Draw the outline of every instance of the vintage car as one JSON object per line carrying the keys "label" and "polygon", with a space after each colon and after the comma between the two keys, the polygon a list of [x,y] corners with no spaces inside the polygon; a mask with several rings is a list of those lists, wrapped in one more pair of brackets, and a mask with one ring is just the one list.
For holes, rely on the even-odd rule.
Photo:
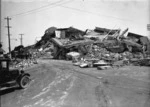
{"label": "vintage car", "polygon": [[10,66],[10,59],[1,58],[0,61],[0,88],[6,87],[10,87],[19,86],[21,88],[25,88],[29,85],[30,79],[30,74],[26,73],[22,70],[14,69],[10,69],[9,64]]}

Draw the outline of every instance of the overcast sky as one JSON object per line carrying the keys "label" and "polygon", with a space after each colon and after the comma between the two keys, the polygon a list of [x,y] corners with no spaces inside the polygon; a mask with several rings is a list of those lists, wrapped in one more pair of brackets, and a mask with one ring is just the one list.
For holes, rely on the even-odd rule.
{"label": "overcast sky", "polygon": [[[144,36],[148,36],[149,32],[147,30],[147,24],[150,23],[150,11],[149,13],[150,7],[150,0],[2,0],[1,5],[2,5],[1,10],[1,32],[1,37],[3,44],[5,50],[8,51],[8,42],[7,29],[5,28],[6,24],[6,20],[3,19],[8,16],[10,16],[11,17],[10,24],[11,27],[10,30],[12,41],[11,39],[12,50],[15,46],[20,45],[20,38],[19,34],[23,32],[23,45],[25,46],[29,45],[34,44],[36,39],[38,39],[42,36],[44,35],[44,31],[48,28],[54,26],[60,28],[74,26],[72,27],[78,28],[82,30],[89,29],[93,29],[97,26],[98,27],[104,27],[108,28],[113,29],[121,28],[123,30],[128,27],[130,32],[131,32],[144,35]],[[17,38],[17,41],[13,40]]]}

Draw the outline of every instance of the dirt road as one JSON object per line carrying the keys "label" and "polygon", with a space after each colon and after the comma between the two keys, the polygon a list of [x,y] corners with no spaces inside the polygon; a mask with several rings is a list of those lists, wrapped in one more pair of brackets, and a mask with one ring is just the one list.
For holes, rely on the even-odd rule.
{"label": "dirt road", "polygon": [[129,67],[115,68],[108,70],[98,70],[95,68],[80,68],[76,66],[73,66],[71,62],[69,61],[54,60],[40,59],[38,64],[26,69],[26,72],[30,72],[32,80],[29,87],[23,90],[13,89],[5,90],[1,96],[1,107],[150,107],[150,72],[148,67],[135,67],[131,66]]}

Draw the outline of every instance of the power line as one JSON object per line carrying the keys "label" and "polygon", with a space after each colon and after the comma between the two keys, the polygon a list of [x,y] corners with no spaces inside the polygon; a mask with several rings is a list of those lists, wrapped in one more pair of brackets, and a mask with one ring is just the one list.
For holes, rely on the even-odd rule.
{"label": "power line", "polygon": [[100,14],[93,12],[88,11],[79,9],[77,8],[70,7],[62,5],[59,6],[61,7],[74,10],[82,12],[86,12],[87,13],[96,15],[106,17],[115,18],[113,19],[123,20],[130,21],[132,20],[126,19],[125,19],[117,17],[105,15]]}
{"label": "power line", "polygon": [[[71,0],[64,2],[61,0],[59,0],[59,1],[51,3],[52,4],[45,5],[35,9],[24,12],[12,15],[9,17],[13,17],[23,15],[31,14],[32,13],[41,11],[41,9],[48,8],[46,7],[53,6],[49,8],[51,8],[62,5],[63,4],[65,4],[71,2]],[[72,0],[72,1],[73,1],[74,0]]]}
{"label": "power line", "polygon": [[[62,4],[65,4],[69,2],[71,2],[71,0],[64,2],[61,0],[58,1],[47,5],[45,5],[35,9],[20,13],[13,15],[11,15],[11,17],[23,15],[30,14],[34,12],[38,12],[42,10],[41,9],[51,6],[53,7],[50,8],[52,8],[58,6],[65,8],[66,8],[78,11],[82,12],[86,12],[87,13],[96,15],[106,17],[115,18],[113,19],[123,20],[130,21],[132,20],[117,17],[106,15],[99,14],[97,13],[84,10],[79,9],[77,8],[65,6]],[[51,5],[55,5],[53,6]]]}
{"label": "power line", "polygon": [[13,15],[9,16],[12,17],[25,14],[36,11],[49,6],[52,5],[54,5],[61,2],[63,0],[59,0],[59,1],[46,5],[42,6],[38,8],[34,9],[24,12]]}

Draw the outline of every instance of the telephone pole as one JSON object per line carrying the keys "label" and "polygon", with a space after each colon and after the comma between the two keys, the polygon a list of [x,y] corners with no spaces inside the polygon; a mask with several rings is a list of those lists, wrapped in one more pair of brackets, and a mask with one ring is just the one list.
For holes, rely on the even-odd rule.
{"label": "telephone pole", "polygon": [[21,37],[25,34],[18,34],[21,36],[20,41],[21,45],[23,45],[23,37]]}
{"label": "telephone pole", "polygon": [[7,16],[5,19],[7,20],[7,26],[6,26],[8,30],[8,37],[9,49],[9,53],[11,53],[11,49],[10,38],[10,30],[11,26],[9,26],[9,20],[10,20],[12,19]]}

